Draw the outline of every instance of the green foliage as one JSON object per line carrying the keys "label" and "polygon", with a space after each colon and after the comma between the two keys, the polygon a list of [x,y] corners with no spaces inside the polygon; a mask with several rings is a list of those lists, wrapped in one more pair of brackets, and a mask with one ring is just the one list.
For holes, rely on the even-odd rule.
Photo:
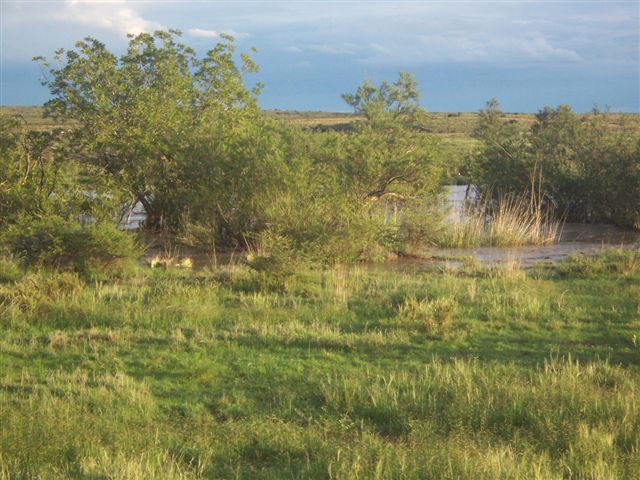
{"label": "green foliage", "polygon": [[396,117],[403,115],[415,115],[421,110],[417,83],[408,72],[400,72],[398,80],[390,85],[385,80],[377,87],[366,80],[359,86],[354,94],[343,94],[342,98],[356,113],[365,115],[370,120],[378,119],[381,115],[389,115]]}
{"label": "green foliage", "polygon": [[[411,212],[417,210],[427,214],[429,205],[435,203],[444,172],[439,160],[436,140],[420,127],[425,112],[420,108],[416,84],[410,75],[401,72],[399,80],[391,86],[384,81],[378,88],[365,81],[354,94],[342,96],[356,112],[365,114],[365,119],[355,123],[351,132],[317,134],[317,153],[311,156],[312,162],[299,171],[295,181],[296,189],[281,202],[274,202],[271,211],[275,218],[282,219],[283,228],[298,232],[295,236],[308,246],[315,242],[320,248],[313,249],[326,258],[344,260],[384,258],[386,252],[406,251],[408,242],[419,242],[416,234],[420,229]],[[303,231],[319,233],[312,239],[304,237]],[[422,221],[422,228],[434,222]]]}
{"label": "green foliage", "polygon": [[366,120],[355,123],[353,135],[338,135],[329,138],[324,147],[335,158],[336,166],[345,183],[344,188],[352,190],[355,201],[376,201],[388,195],[400,201],[435,195],[442,178],[442,168],[437,156],[437,140],[421,128],[425,113],[420,106],[415,82],[409,74],[401,73],[398,81],[391,87],[384,82],[377,88],[365,82],[354,95],[344,95],[345,100],[358,111],[366,112]]}
{"label": "green foliage", "polygon": [[3,229],[12,228],[20,219],[33,218],[56,217],[63,219],[83,219],[98,222],[117,223],[122,213],[120,193],[111,181],[93,167],[79,164],[73,155],[71,143],[73,135],[62,129],[51,131],[32,131],[16,117],[0,115],[0,123],[2,127],[0,135],[0,225]]}
{"label": "green foliage", "polygon": [[119,58],[107,50],[104,44],[90,37],[76,43],[76,50],[59,50],[53,59],[62,66],[53,68],[44,58],[37,58],[49,72],[49,79],[44,82],[54,98],[46,104],[47,114],[75,123],[74,140],[77,150],[90,162],[119,181],[132,197],[143,204],[148,215],[148,226],[157,227],[163,224],[174,227],[180,220],[180,197],[190,186],[182,184],[185,165],[181,160],[196,148],[199,137],[193,133],[202,127],[215,128],[221,124],[209,127],[207,122],[223,113],[221,122],[232,122],[246,110],[256,110],[254,92],[245,89],[242,79],[242,71],[256,71],[256,66],[247,55],[243,55],[240,68],[233,61],[234,52],[233,39],[228,36],[199,59],[191,48],[178,41],[181,32],[172,30],[131,36],[127,52]]}
{"label": "green foliage", "polygon": [[[92,168],[82,168],[69,153],[69,135],[63,130],[48,132],[30,131],[15,118],[2,115],[0,119],[2,126],[0,138],[0,247],[10,252],[28,265],[53,265],[63,268],[70,268],[89,274],[94,270],[113,269],[117,262],[119,270],[123,260],[131,261],[138,255],[138,250],[132,247],[131,239],[116,230],[114,224],[120,219],[119,193]],[[83,227],[80,221],[91,222],[89,226]]]}
{"label": "green foliage", "polygon": [[245,237],[250,237],[264,229],[267,221],[265,211],[273,199],[286,192],[295,160],[300,154],[296,152],[298,139],[284,129],[283,125],[266,117],[256,110],[246,110],[242,112],[223,113],[211,118],[198,133],[197,147],[189,152],[182,160],[181,181],[185,188],[176,192],[176,199],[180,204],[182,226],[195,232],[194,227],[205,227],[214,235],[215,243],[224,246],[245,246]]}
{"label": "green foliage", "polygon": [[9,246],[13,254],[28,266],[47,266],[62,269],[70,269],[88,275],[93,275],[110,272],[115,273],[133,262],[141,252],[130,234],[118,230],[115,226],[102,223],[94,223],[83,225],[74,220],[65,220],[59,217],[45,217],[41,219],[34,219],[25,217],[10,227],[4,234],[3,239]]}
{"label": "green foliage", "polygon": [[[386,251],[401,251],[408,235],[402,230],[409,222],[392,213],[433,202],[441,179],[441,169],[435,157],[435,140],[417,127],[418,110],[415,87],[406,74],[392,88],[383,86],[373,94],[375,100],[359,98],[357,108],[367,109],[369,117],[348,133],[311,134],[289,127],[250,110],[234,114],[235,123],[222,115],[212,119],[203,130],[203,139],[198,150],[189,155],[185,184],[191,186],[181,195],[185,202],[184,226],[191,239],[210,231],[216,238],[216,244],[244,246],[247,241],[254,242],[264,251],[281,250],[284,244],[297,261],[352,261],[384,258]],[[368,102],[379,102],[378,107],[370,106]]]}
{"label": "green foliage", "polygon": [[0,114],[0,227],[10,225],[19,214],[42,214],[50,212],[62,212],[73,210],[73,204],[78,202],[77,196],[69,170],[64,168],[62,158],[55,150],[55,142],[61,136],[61,132],[41,132],[31,131],[16,118]]}
{"label": "green foliage", "polygon": [[586,116],[578,116],[567,106],[560,106],[555,109],[546,107],[536,115],[536,121],[527,131],[502,119],[497,102],[493,99],[481,114],[481,120],[475,135],[484,143],[477,156],[474,180],[482,189],[492,188],[496,191],[511,191],[522,192],[530,188],[531,177],[540,174],[545,178],[542,188],[547,200],[555,204],[559,212],[565,212],[570,220],[597,222],[611,222],[628,226],[636,224],[640,215],[640,137],[635,129],[623,126],[613,129],[607,114],[596,111]]}
{"label": "green foliage", "polygon": [[269,252],[274,244],[285,239],[289,248],[289,256],[295,256],[298,261],[330,262],[374,259],[382,249],[380,232],[384,225],[384,219],[374,217],[362,202],[353,202],[350,192],[346,192],[341,188],[340,179],[330,165],[308,165],[292,172],[286,190],[278,192],[271,198],[265,210],[266,230],[258,235],[257,239],[261,247]]}
{"label": "green foliage", "polygon": [[168,227],[192,244],[200,244],[211,250],[221,247],[246,247],[247,241],[263,243],[263,248],[273,249],[275,239],[300,258],[327,261],[379,258],[385,249],[397,249],[402,240],[398,224],[390,226],[387,211],[435,196],[441,177],[433,138],[419,128],[421,114],[416,82],[404,72],[395,84],[375,87],[364,83],[354,96],[345,95],[345,100],[358,111],[366,112],[367,118],[349,134],[312,136],[262,114],[254,100],[260,89],[247,90],[241,74],[258,69],[249,57],[243,54],[241,67],[234,62],[235,48],[230,37],[199,58],[192,49],[178,42],[180,32],[170,31],[131,37],[128,52],[119,58],[109,52],[104,45],[91,37],[77,43],[75,50],[57,52],[56,58],[63,66],[53,69],[42,59],[51,76],[46,83],[54,97],[47,105],[48,114],[78,123],[73,133],[77,152],[87,157],[89,164],[111,175],[134,199],[142,203],[148,215],[146,227]]}

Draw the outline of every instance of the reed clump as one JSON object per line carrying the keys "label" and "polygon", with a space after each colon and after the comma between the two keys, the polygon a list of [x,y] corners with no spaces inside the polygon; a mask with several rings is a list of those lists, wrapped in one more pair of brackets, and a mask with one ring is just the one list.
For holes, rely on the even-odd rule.
{"label": "reed clump", "polygon": [[499,192],[496,196],[492,191],[488,191],[477,200],[471,203],[451,222],[445,225],[437,242],[440,246],[457,248],[487,246],[506,247],[529,245],[549,245],[557,242],[562,231],[563,221],[562,217],[557,215],[551,203],[546,202],[540,186],[535,188],[535,182],[532,182],[532,187],[529,194],[518,194],[514,192]]}

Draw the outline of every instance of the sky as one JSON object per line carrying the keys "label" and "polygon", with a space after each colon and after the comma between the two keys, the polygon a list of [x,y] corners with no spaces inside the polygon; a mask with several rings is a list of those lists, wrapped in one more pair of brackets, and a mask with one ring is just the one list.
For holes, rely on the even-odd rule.
{"label": "sky", "polygon": [[57,48],[73,48],[74,43],[88,35],[97,38],[116,54],[124,53],[128,34],[176,27],[183,32],[183,41],[202,54],[219,42],[221,32],[233,35],[240,51],[258,50],[254,57],[261,71],[247,78],[248,83],[260,81],[266,85],[259,99],[262,108],[296,110],[350,111],[339,95],[354,91],[363,80],[376,83],[395,80],[400,70],[412,73],[420,88],[422,104],[427,110],[441,112],[478,111],[489,99],[496,97],[506,112],[535,112],[547,105],[569,104],[577,111],[589,111],[595,105],[618,112],[640,112],[640,2],[636,1],[326,1],[166,1],[0,0],[0,105],[37,105],[50,98],[47,89],[40,84],[41,69],[31,59],[35,56],[51,57]]}

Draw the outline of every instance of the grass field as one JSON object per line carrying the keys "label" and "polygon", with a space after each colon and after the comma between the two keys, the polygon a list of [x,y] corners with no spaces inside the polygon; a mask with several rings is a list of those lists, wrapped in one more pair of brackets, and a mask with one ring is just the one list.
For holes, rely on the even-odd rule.
{"label": "grass field", "polygon": [[87,282],[70,273],[22,272],[4,260],[0,275],[0,478],[438,478],[607,479],[640,478],[640,252],[611,252],[595,258],[577,257],[559,265],[524,271],[515,264],[486,270],[470,264],[461,270],[437,269],[402,271],[393,267],[338,267],[301,271],[276,281],[237,265],[193,272],[142,268],[126,280]]}

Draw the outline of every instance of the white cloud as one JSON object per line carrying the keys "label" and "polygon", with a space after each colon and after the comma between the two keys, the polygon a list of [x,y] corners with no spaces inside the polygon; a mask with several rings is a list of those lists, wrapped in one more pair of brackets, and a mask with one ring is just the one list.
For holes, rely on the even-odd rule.
{"label": "white cloud", "polygon": [[343,43],[332,43],[312,44],[308,46],[309,49],[317,52],[324,53],[343,55],[353,55],[361,51],[361,46],[356,43],[348,42]]}
{"label": "white cloud", "polygon": [[551,60],[553,59],[574,61],[581,60],[580,55],[576,52],[569,49],[554,46],[544,37],[540,35],[518,42],[514,42],[515,48],[531,58],[539,60]]}
{"label": "white cloud", "polygon": [[136,34],[167,28],[159,23],[144,18],[135,10],[136,4],[124,0],[118,1],[98,3],[85,0],[66,0],[63,6],[50,15],[53,20],[68,22],[114,31],[126,34]]}
{"label": "white cloud", "polygon": [[188,30],[188,34],[195,37],[210,38],[214,38],[219,37],[219,33],[213,30],[209,30],[197,28],[193,28]]}
{"label": "white cloud", "polygon": [[[4,57],[21,54],[28,49],[31,55],[45,51],[53,37],[64,37],[67,44],[88,33],[104,39],[106,33],[116,34],[122,41],[124,32],[150,31],[168,26],[182,28],[194,43],[215,39],[226,33],[238,39],[248,37],[248,33],[222,28],[232,26],[251,31],[258,47],[266,51],[273,47],[285,52],[309,56],[319,53],[346,57],[367,65],[412,67],[437,62],[471,62],[501,65],[578,62],[637,66],[638,8],[619,4],[615,7],[590,3],[582,6],[551,4],[544,7],[526,2],[476,2],[448,4],[444,2],[386,2],[308,3],[303,6],[293,2],[272,3],[220,2],[172,3],[168,2],[69,0],[63,3],[43,2],[36,8],[25,2],[3,3],[3,27],[5,38],[13,38],[14,49],[5,49]],[[29,43],[23,40],[25,29],[30,31]]]}
{"label": "white cloud", "polygon": [[418,35],[412,39],[408,37],[388,41],[383,45],[371,41],[360,60],[367,65],[413,65],[429,63],[455,62],[490,63],[523,63],[560,61],[565,62],[569,61],[573,62],[582,60],[581,56],[574,50],[556,45],[544,35],[537,33],[518,35],[504,32],[500,35],[493,35],[483,32],[450,30],[448,31]]}
{"label": "white cloud", "polygon": [[250,36],[250,34],[245,32],[238,32],[232,29],[226,29],[228,30],[223,30],[220,32],[229,35],[233,37],[237,40],[239,40]]}
{"label": "white cloud", "polygon": [[223,34],[229,35],[237,40],[251,36],[247,33],[243,32],[236,32],[235,30],[229,29],[219,31],[197,28],[192,28],[187,31],[189,35],[194,37],[205,38],[216,38]]}
{"label": "white cloud", "polygon": [[372,42],[368,45],[375,51],[384,54],[390,53],[392,51],[387,47],[376,42]]}

